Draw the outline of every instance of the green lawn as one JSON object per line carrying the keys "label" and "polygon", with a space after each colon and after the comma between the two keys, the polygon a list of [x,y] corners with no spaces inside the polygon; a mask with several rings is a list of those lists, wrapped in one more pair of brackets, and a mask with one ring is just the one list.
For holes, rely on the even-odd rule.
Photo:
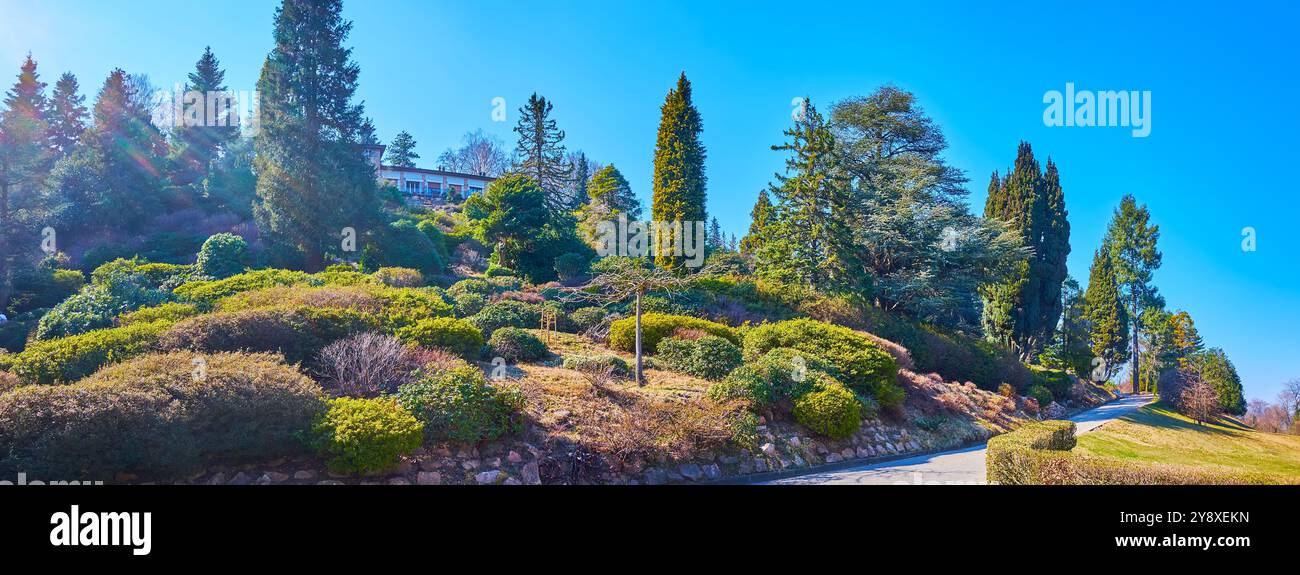
{"label": "green lawn", "polygon": [[1172,464],[1248,472],[1255,472],[1300,477],[1300,436],[1255,432],[1232,418],[1223,418],[1214,424],[1198,425],[1162,402],[1147,406],[1132,414],[1079,437],[1076,453]]}

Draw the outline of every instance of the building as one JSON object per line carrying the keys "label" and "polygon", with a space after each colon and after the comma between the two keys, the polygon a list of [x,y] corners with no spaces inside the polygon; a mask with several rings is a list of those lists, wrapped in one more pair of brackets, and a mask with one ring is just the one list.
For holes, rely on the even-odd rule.
{"label": "building", "polygon": [[372,163],[381,182],[392,185],[402,192],[408,203],[427,206],[435,206],[449,202],[460,202],[471,195],[482,192],[495,178],[488,176],[433,169],[400,167],[381,164],[386,146],[379,144],[362,146],[363,155]]}

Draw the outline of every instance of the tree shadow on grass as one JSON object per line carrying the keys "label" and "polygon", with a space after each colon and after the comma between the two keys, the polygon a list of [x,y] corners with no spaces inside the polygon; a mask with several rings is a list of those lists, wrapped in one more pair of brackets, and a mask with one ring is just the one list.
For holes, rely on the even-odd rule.
{"label": "tree shadow on grass", "polygon": [[1222,417],[1211,424],[1201,424],[1182,418],[1172,406],[1165,402],[1161,401],[1124,416],[1120,420],[1156,428],[1176,430],[1188,430],[1203,433],[1222,435],[1232,435],[1235,430],[1249,430],[1236,422]]}

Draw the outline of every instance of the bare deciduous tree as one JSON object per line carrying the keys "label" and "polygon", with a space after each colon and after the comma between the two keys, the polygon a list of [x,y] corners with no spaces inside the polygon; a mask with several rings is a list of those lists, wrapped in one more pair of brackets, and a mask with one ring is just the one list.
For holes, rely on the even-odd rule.
{"label": "bare deciduous tree", "polygon": [[1199,377],[1193,377],[1183,390],[1179,399],[1179,408],[1182,413],[1193,419],[1199,424],[1212,422],[1222,410],[1220,404],[1220,400],[1214,388]]}
{"label": "bare deciduous tree", "polygon": [[447,149],[437,158],[440,168],[452,171],[496,177],[504,173],[511,163],[500,139],[486,134],[481,129],[465,134],[461,147]]}

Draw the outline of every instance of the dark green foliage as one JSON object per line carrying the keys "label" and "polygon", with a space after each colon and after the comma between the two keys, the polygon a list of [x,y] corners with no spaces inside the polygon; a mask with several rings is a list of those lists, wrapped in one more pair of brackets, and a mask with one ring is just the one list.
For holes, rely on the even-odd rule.
{"label": "dark green foliage", "polygon": [[561,280],[567,280],[582,276],[586,274],[588,270],[589,260],[585,255],[571,252],[560,255],[555,259],[554,268],[557,275]]}
{"label": "dark green foliage", "polygon": [[671,370],[710,380],[719,380],[741,365],[743,360],[740,348],[726,339],[715,336],[704,336],[694,340],[671,337],[659,341],[657,361]]}
{"label": "dark green foliage", "polygon": [[475,326],[467,321],[451,318],[442,317],[422,320],[397,332],[398,337],[408,343],[419,345],[423,347],[444,349],[467,358],[478,357],[484,342],[482,332]]}
{"label": "dark green foliage", "polygon": [[601,307],[584,307],[573,311],[569,316],[568,323],[574,333],[585,333],[589,330],[601,324],[609,314],[607,310]]}
{"label": "dark green foliage", "polygon": [[1041,408],[1045,408],[1055,400],[1053,394],[1045,385],[1033,385],[1028,392],[1028,397],[1035,399]]}
{"label": "dark green foliage", "polygon": [[68,155],[81,140],[85,132],[88,110],[85,105],[85,96],[80,94],[78,81],[72,73],[65,72],[56,83],[50,102],[50,108],[47,116],[48,132],[52,149],[59,159]]}
{"label": "dark green foliage", "polygon": [[813,390],[817,377],[809,378],[809,374],[821,373],[833,377],[837,372],[836,367],[816,355],[788,348],[778,348],[770,351],[755,360],[747,361],[727,375],[724,380],[709,387],[705,395],[716,401],[735,399],[745,399],[753,410],[765,411],[778,407]]}
{"label": "dark green foliage", "polygon": [[514,327],[503,327],[493,331],[489,341],[492,353],[511,362],[536,360],[548,356],[550,352],[545,344],[535,336],[525,330]]}
{"label": "dark green foliage", "polygon": [[1157,246],[1160,233],[1158,226],[1150,224],[1150,214],[1145,205],[1139,206],[1132,195],[1125,195],[1110,222],[1103,244],[1114,267],[1115,280],[1120,290],[1122,300],[1128,307],[1132,337],[1128,358],[1132,360],[1131,370],[1133,391],[1140,391],[1138,378],[1141,373],[1141,355],[1139,350],[1141,310],[1150,307],[1160,307],[1163,301],[1151,283],[1153,272],[1161,266],[1162,255]]}
{"label": "dark green foliage", "polygon": [[815,433],[835,439],[841,439],[851,436],[860,428],[865,409],[853,392],[822,374],[814,374],[813,378],[819,380],[813,384],[818,389],[795,399],[792,413],[796,421]]}
{"label": "dark green foliage", "polygon": [[447,293],[454,298],[462,294],[470,293],[485,297],[492,294],[492,287],[487,280],[475,278],[469,278],[459,281],[452,285],[447,289]]}
{"label": "dark green foliage", "polygon": [[1084,298],[1083,318],[1088,326],[1090,347],[1093,356],[1102,361],[1085,376],[1094,381],[1107,380],[1114,375],[1127,356],[1126,342],[1129,330],[1128,314],[1121,299],[1113,262],[1108,253],[1108,246],[1104,246],[1095,253],[1091,268],[1089,282]]}
{"label": "dark green foliage", "polygon": [[394,138],[391,144],[387,147],[385,161],[387,165],[405,168],[411,168],[415,167],[415,161],[421,157],[415,152],[416,142],[412,135],[405,131],[401,131]]}
{"label": "dark green foliage", "polygon": [[487,278],[502,277],[513,277],[519,275],[516,271],[510,268],[493,263],[488,266],[483,275]]}
{"label": "dark green foliage", "polygon": [[486,299],[481,295],[474,293],[462,293],[454,297],[454,310],[456,317],[464,318],[472,316],[480,312],[486,304]]}
{"label": "dark green foliage", "polygon": [[[684,227],[693,222],[706,222],[706,192],[707,180],[704,169],[706,152],[700,137],[702,123],[700,115],[693,102],[691,85],[684,72],[680,76],[675,87],[669,91],[661,108],[661,120],[658,130],[654,161],[652,220],[662,222],[682,222]],[[656,255],[656,265],[669,269],[675,269],[683,265],[683,258],[670,255]],[[668,242],[679,243],[682,239],[673,237]]]}
{"label": "dark green foliage", "polygon": [[540,326],[541,310],[540,306],[511,300],[502,300],[485,305],[482,310],[467,320],[489,338],[495,330],[504,327],[529,328],[536,328]]}
{"label": "dark green foliage", "polygon": [[569,190],[570,166],[566,161],[564,144],[565,132],[558,129],[555,120],[549,117],[554,104],[534,92],[525,105],[519,109],[520,118],[514,130],[518,135],[515,171],[523,178],[530,179],[541,192],[545,211],[553,218],[567,214],[576,203]]}
{"label": "dark green foliage", "polygon": [[631,368],[627,361],[615,355],[599,355],[595,356],[566,356],[563,361],[563,367],[567,369],[590,373],[601,369],[608,368],[615,374],[621,376],[631,376]]}
{"label": "dark green foliage", "polygon": [[834,365],[841,376],[843,382],[852,388],[872,394],[878,389],[896,385],[898,367],[893,357],[868,338],[845,327],[808,319],[797,319],[780,322],[764,324],[746,332],[744,349],[746,358],[756,358],[770,350],[783,347],[792,348],[822,357]]}
{"label": "dark green foliage", "polygon": [[371,243],[363,250],[361,264],[363,270],[373,272],[382,267],[402,267],[415,269],[427,276],[433,276],[443,273],[443,262],[439,255],[439,251],[427,234],[419,229],[417,223],[411,220],[399,220],[390,224],[384,233],[377,236],[377,241]]}
{"label": "dark green foliage", "polygon": [[1212,348],[1192,356],[1190,363],[1203,381],[1209,384],[1217,394],[1223,411],[1233,415],[1241,415],[1245,414],[1246,406],[1241,379],[1235,367],[1222,349]]}
{"label": "dark green foliage", "polygon": [[255,354],[206,354],[203,378],[195,378],[191,352],[145,356],[105,369],[82,382],[66,386],[30,385],[0,396],[0,467],[8,473],[20,471],[42,477],[99,480],[110,479],[121,471],[164,478],[190,472],[212,462],[258,460],[293,455],[300,450],[299,436],[323,407],[320,387],[275,356]]}
{"label": "dark green foliage", "polygon": [[209,95],[214,92],[223,92],[228,89],[224,84],[225,73],[209,47],[204,52],[196,64],[195,71],[189,74],[187,83],[184,87],[184,92],[196,91],[204,96],[199,102],[186,102],[172,134],[175,149],[174,160],[180,169],[176,177],[181,183],[190,183],[201,179],[209,174],[220,151],[229,146],[239,135],[239,119],[237,110],[231,110],[226,118],[209,117]]}
{"label": "dark green foliage", "polygon": [[517,388],[489,385],[481,371],[474,367],[464,366],[452,368],[401,387],[397,396],[400,403],[425,424],[425,436],[432,441],[450,440],[470,443],[495,439],[520,429],[519,413],[525,401]]}
{"label": "dark green foliage", "polygon": [[1050,391],[1050,396],[1058,402],[1063,403],[1070,398],[1070,391],[1075,382],[1068,374],[1062,371],[1047,369],[1033,369],[1035,385],[1033,389],[1040,387],[1044,387]]}
{"label": "dark green foliage", "polygon": [[79,335],[45,341],[33,342],[21,353],[12,358],[11,370],[24,380],[33,383],[48,384],[58,382],[69,383],[91,374],[104,365],[139,355],[154,349],[161,333],[170,325],[166,322],[132,324],[128,326],[90,331]]}
{"label": "dark green foliage", "polygon": [[203,244],[198,254],[195,266],[198,274],[216,279],[226,278],[240,273],[244,271],[248,248],[247,242],[240,236],[228,233],[220,233],[209,237]]}
{"label": "dark green foliage", "polygon": [[383,471],[395,465],[398,457],[419,448],[423,441],[423,425],[393,398],[386,397],[367,399],[340,397],[329,402],[328,409],[320,414],[311,426],[308,444],[324,458],[331,472],[360,474]]}

